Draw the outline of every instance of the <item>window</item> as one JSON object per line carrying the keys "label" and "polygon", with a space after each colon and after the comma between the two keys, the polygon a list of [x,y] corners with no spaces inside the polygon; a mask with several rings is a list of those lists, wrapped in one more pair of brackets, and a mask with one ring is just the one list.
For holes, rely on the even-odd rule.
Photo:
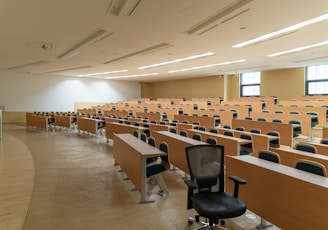
{"label": "window", "polygon": [[328,64],[324,65],[308,66],[306,68],[306,81],[305,83],[306,95],[313,95],[320,94],[320,95],[324,94],[328,95]]}
{"label": "window", "polygon": [[250,73],[244,73],[240,75],[240,95],[243,96],[260,96],[260,81],[261,73],[259,72],[252,72]]}

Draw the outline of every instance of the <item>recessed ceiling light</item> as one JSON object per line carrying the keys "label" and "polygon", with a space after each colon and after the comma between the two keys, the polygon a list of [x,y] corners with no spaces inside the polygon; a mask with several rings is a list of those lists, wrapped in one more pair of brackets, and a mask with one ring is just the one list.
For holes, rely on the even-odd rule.
{"label": "recessed ceiling light", "polygon": [[77,75],[75,76],[82,77],[92,76],[101,75],[110,74],[117,73],[126,72],[129,70],[116,70],[114,71],[102,72],[87,74]]}
{"label": "recessed ceiling light", "polygon": [[198,54],[200,55],[195,55],[183,58],[173,60],[160,63],[150,65],[146,66],[139,67],[138,69],[146,69],[170,64],[184,61],[187,61],[204,57],[215,55],[215,53],[211,52],[206,52],[208,53]]}
{"label": "recessed ceiling light", "polygon": [[314,44],[309,45],[296,48],[284,51],[271,54],[267,55],[268,57],[272,57],[279,56],[287,54],[296,52],[308,49],[317,47],[321,46],[328,45],[328,41],[323,41],[325,42],[322,42]]}
{"label": "recessed ceiling light", "polygon": [[168,73],[173,73],[187,71],[200,69],[213,67],[217,66],[233,64],[237,63],[246,62],[245,58],[240,60],[232,61],[228,62],[224,62],[215,64],[211,64],[203,66],[200,66],[188,68],[183,69],[175,70],[168,71]]}
{"label": "recessed ceiling light", "polygon": [[328,14],[325,14],[318,17],[293,25],[279,30],[274,32],[263,35],[247,41],[237,44],[231,47],[238,48],[239,48],[247,46],[251,44],[256,43],[261,41],[266,40],[270,38],[275,37],[282,34],[297,30],[297,29],[316,23],[328,19]]}
{"label": "recessed ceiling light", "polygon": [[157,75],[160,73],[152,73],[148,74],[140,74],[132,75],[120,76],[106,77],[103,79],[115,79],[130,78],[138,77],[151,76]]}

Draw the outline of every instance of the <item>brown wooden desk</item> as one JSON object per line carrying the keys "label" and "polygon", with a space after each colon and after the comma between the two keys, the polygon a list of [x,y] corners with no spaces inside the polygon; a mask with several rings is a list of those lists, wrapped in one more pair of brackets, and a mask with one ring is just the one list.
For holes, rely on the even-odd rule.
{"label": "brown wooden desk", "polygon": [[322,138],[324,139],[328,139],[328,127],[323,127],[322,134]]}
{"label": "brown wooden desk", "polygon": [[232,122],[232,128],[235,129],[238,127],[244,127],[245,131],[249,131],[254,128],[260,129],[264,134],[268,133],[270,131],[275,131],[279,132],[280,138],[280,144],[283,145],[289,146],[293,146],[293,126],[290,124],[284,124],[269,122],[263,122],[248,120],[233,119]]}
{"label": "brown wooden desk", "polygon": [[242,138],[228,136],[221,134],[217,134],[205,131],[201,131],[196,129],[191,129],[187,130],[188,137],[192,138],[193,135],[197,133],[201,135],[203,139],[202,141],[205,142],[208,137],[216,139],[218,145],[223,145],[224,147],[224,151],[230,155],[239,155],[240,153],[240,146],[244,144],[252,143],[252,140],[240,139]]}
{"label": "brown wooden desk", "polygon": [[322,164],[328,169],[328,156],[324,155],[311,153],[294,149],[290,148],[270,148],[270,150],[275,152],[279,154],[280,156],[281,164],[283,164],[291,167],[295,167],[297,160],[301,159],[305,159],[318,162]]}
{"label": "brown wooden desk", "polygon": [[[248,181],[246,185],[239,188],[239,198],[246,204],[247,208],[282,229],[296,229],[300,230],[307,229],[327,229],[328,199],[328,178],[320,176],[280,164],[274,163],[251,156],[226,156],[226,165],[227,175],[236,175],[241,177]],[[233,194],[233,182],[227,179],[227,191]]]}
{"label": "brown wooden desk", "polygon": [[76,116],[62,115],[55,115],[54,117],[55,119],[54,126],[64,127],[67,128],[71,128],[72,125],[76,120],[77,119]]}
{"label": "brown wooden desk", "polygon": [[135,137],[131,134],[114,134],[113,141],[113,156],[116,162],[133,183],[138,190],[141,194],[140,203],[146,203],[153,202],[153,200],[148,199],[146,193],[147,188],[146,175],[146,169],[147,165],[146,158],[166,155],[166,153],[159,150],[159,149],[148,144]]}
{"label": "brown wooden desk", "polygon": [[309,142],[301,142],[299,143],[304,143],[312,145],[316,147],[318,152],[318,154],[324,155],[328,156],[328,145],[326,144],[317,143]]}
{"label": "brown wooden desk", "polygon": [[141,126],[137,126],[125,124],[124,123],[112,122],[107,122],[105,128],[106,132],[106,136],[107,140],[109,139],[113,139],[113,134],[116,133],[128,133],[133,134],[133,132],[137,130],[140,137],[140,133],[146,131],[144,130],[149,130],[149,128]]}
{"label": "brown wooden desk", "polygon": [[188,164],[187,163],[186,156],[185,147],[193,145],[207,144],[204,142],[198,141],[191,138],[182,136],[168,131],[154,131],[153,133],[153,137],[154,137],[156,141],[156,145],[158,148],[160,143],[165,142],[168,144],[169,158],[170,163],[183,171],[188,174],[189,174]]}
{"label": "brown wooden desk", "polygon": [[95,119],[84,117],[78,117],[77,120],[78,128],[79,132],[82,131],[90,133],[96,136],[98,132],[99,126],[102,122],[106,122],[103,120],[99,119]]}
{"label": "brown wooden desk", "polygon": [[27,127],[31,127],[45,129],[47,132],[48,130],[49,124],[50,124],[54,121],[54,117],[50,116],[39,115],[35,115],[32,113],[27,113],[26,116],[26,123]]}

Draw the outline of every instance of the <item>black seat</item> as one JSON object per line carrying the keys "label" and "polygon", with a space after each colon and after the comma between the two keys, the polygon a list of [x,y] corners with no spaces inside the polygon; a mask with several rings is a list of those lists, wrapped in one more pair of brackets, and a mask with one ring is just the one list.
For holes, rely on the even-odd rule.
{"label": "black seat", "polygon": [[168,146],[166,142],[162,142],[159,146],[159,149],[162,151],[167,153],[167,155],[159,157],[161,158],[160,163],[150,164],[151,165],[147,166],[146,173],[147,178],[150,177],[152,177],[156,183],[157,183],[160,188],[160,191],[157,193],[162,196],[166,196],[169,195],[166,185],[161,175],[161,173],[162,173],[168,170],[170,167],[169,159],[168,154]]}
{"label": "black seat", "polygon": [[189,218],[189,224],[193,224],[193,221],[199,222],[200,217],[203,217],[209,221],[203,225],[207,226],[212,226],[216,225],[224,219],[236,217],[245,213],[246,209],[246,205],[238,199],[238,192],[239,184],[245,184],[246,181],[236,176],[229,176],[229,179],[233,180],[235,184],[234,195],[225,192],[224,157],[224,147],[219,145],[195,145],[186,147],[186,153],[189,171],[190,175],[190,179],[185,180],[185,182],[188,187],[187,209],[195,209],[198,214],[195,218]]}

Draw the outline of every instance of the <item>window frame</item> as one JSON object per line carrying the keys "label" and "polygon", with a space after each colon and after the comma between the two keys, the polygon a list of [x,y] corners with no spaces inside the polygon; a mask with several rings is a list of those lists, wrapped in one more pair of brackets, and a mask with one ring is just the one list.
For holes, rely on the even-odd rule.
{"label": "window frame", "polygon": [[308,80],[308,68],[311,67],[315,66],[316,67],[324,65],[324,66],[328,66],[328,64],[323,64],[319,65],[315,65],[307,66],[305,68],[305,95],[311,96],[318,95],[328,95],[328,90],[327,93],[321,94],[323,93],[316,93],[310,94],[309,91],[309,87],[310,83],[321,83],[319,82],[324,83],[322,82],[328,83],[328,75],[327,78],[311,80]]}
{"label": "window frame", "polygon": [[[258,71],[258,72],[241,73],[240,74],[240,85],[239,83],[240,89],[240,96],[243,97],[260,97],[261,93],[260,87],[261,85],[261,72]],[[246,84],[242,84],[243,80],[242,78],[246,76],[242,76],[245,74],[249,74],[251,73],[259,73],[260,81],[259,83],[252,83]],[[248,87],[251,86],[258,86],[259,88],[259,94],[257,95],[243,95],[243,89],[244,87]]]}

